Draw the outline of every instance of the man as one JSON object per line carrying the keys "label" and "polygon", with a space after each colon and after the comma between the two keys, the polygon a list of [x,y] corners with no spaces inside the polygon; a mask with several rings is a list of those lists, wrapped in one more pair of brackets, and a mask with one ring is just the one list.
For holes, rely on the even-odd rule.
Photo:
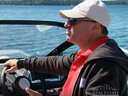
{"label": "man", "polygon": [[[118,46],[116,42],[108,37],[107,34],[108,34],[107,27],[109,26],[110,22],[110,17],[107,9],[105,4],[102,1],[98,0],[85,0],[85,1],[79,4],[71,10],[64,10],[59,12],[61,17],[69,20],[64,25],[67,29],[67,41],[78,45],[81,49],[76,53],[72,53],[71,55],[67,56],[54,56],[39,58],[27,58],[24,60],[18,60],[16,59],[7,61],[4,65],[4,67],[6,66],[10,66],[12,67],[5,72],[7,73],[21,68],[25,68],[28,70],[32,71],[32,70],[40,72],[50,73],[60,75],[68,75],[68,76],[67,80],[63,87],[63,91],[61,92],[60,96],[101,96],[105,95],[118,96],[126,96],[127,94],[127,80],[128,66],[128,62],[127,57]],[[28,88],[26,88],[26,92],[33,96],[42,96],[41,94]]]}

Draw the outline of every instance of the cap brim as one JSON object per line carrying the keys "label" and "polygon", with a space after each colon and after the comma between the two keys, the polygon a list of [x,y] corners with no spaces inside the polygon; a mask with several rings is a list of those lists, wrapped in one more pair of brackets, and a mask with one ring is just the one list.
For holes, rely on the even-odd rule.
{"label": "cap brim", "polygon": [[59,13],[62,18],[67,18],[65,19],[72,18],[82,18],[86,16],[83,16],[78,12],[75,10],[62,10],[64,11],[59,11]]}

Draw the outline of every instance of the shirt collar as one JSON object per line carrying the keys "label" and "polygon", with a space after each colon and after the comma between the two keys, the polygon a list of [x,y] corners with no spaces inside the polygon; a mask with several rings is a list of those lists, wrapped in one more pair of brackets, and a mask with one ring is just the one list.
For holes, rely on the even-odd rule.
{"label": "shirt collar", "polygon": [[82,56],[89,57],[90,54],[99,46],[108,41],[109,37],[107,36],[99,40],[91,46],[88,50],[83,53],[82,54],[82,50],[80,49],[77,54],[77,57]]}

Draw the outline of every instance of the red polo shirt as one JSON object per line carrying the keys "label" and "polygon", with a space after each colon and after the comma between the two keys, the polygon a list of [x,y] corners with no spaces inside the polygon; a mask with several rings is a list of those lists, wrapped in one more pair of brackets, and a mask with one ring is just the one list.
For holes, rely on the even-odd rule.
{"label": "red polo shirt", "polygon": [[63,87],[63,91],[61,92],[60,96],[72,96],[73,89],[78,76],[80,72],[80,71],[84,65],[87,59],[92,52],[99,46],[104,43],[108,41],[108,37],[104,37],[106,38],[103,38],[99,40],[94,44],[84,53],[82,53],[82,50],[79,50],[77,56],[76,60],[72,63],[69,73],[67,80],[64,85]]}

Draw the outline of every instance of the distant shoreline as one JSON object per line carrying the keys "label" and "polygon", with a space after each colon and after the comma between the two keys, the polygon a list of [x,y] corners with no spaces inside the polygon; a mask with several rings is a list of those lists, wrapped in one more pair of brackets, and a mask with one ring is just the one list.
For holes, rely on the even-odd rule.
{"label": "distant shoreline", "polygon": [[128,5],[128,1],[102,1],[107,5]]}
{"label": "distant shoreline", "polygon": [[[74,1],[70,0],[68,2],[68,0],[64,2],[61,2],[61,0],[60,1],[58,0],[50,0],[50,3],[49,0],[42,0],[42,2],[37,2],[39,1],[34,2],[33,0],[32,1],[28,0],[30,1],[26,1],[24,2],[23,0],[17,1],[18,0],[14,0],[10,1],[0,1],[0,5],[76,5],[80,3],[80,2],[84,0],[78,0]],[[128,5],[128,1],[102,1],[107,5]]]}

